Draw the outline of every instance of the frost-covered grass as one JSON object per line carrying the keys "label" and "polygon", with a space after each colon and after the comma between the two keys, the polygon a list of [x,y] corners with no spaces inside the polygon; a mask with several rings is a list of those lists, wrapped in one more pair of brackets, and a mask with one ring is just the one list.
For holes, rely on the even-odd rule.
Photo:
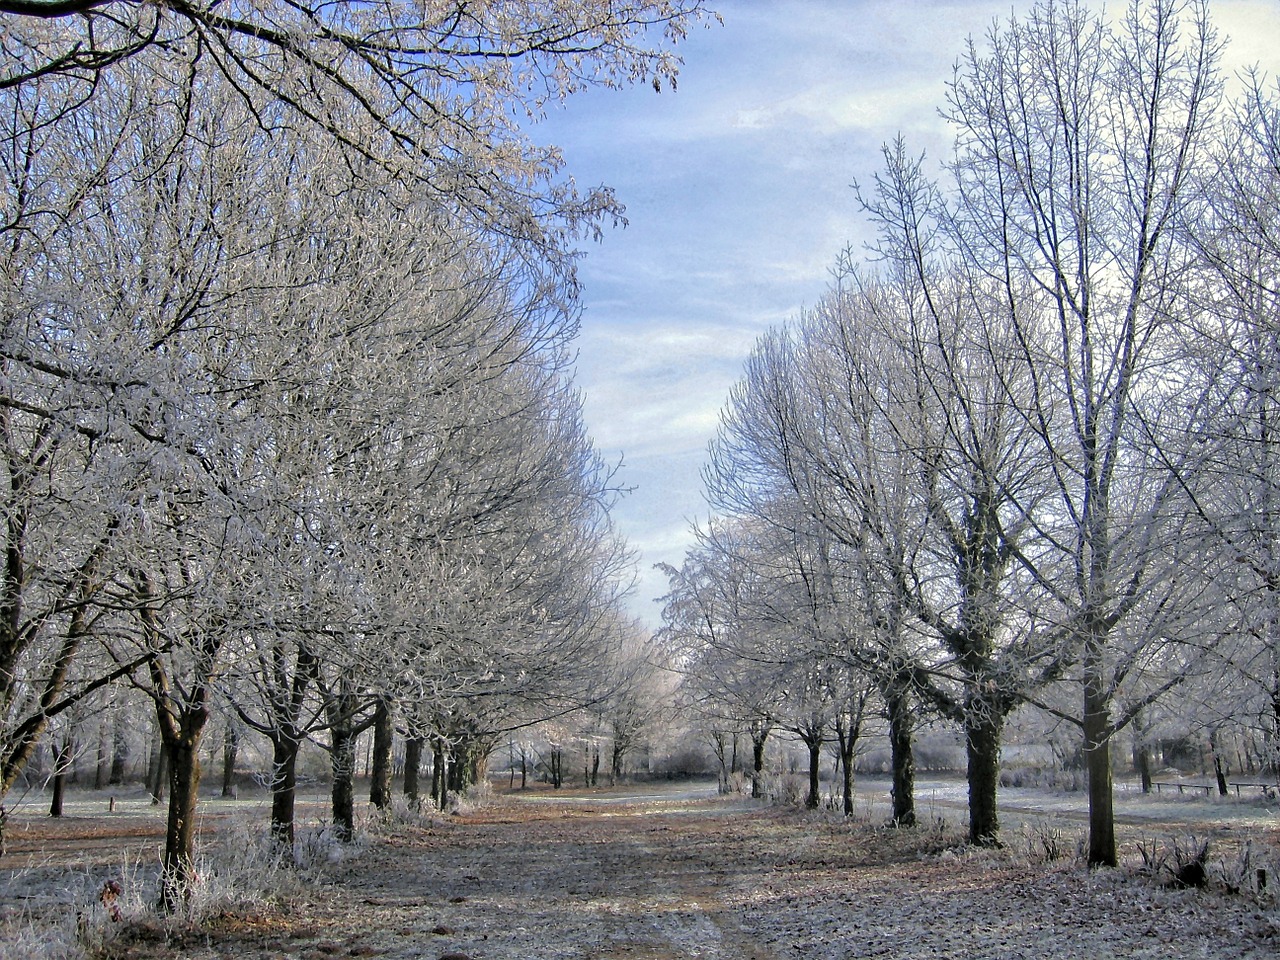
{"label": "frost-covered grass", "polygon": [[362,803],[355,844],[334,842],[320,797],[304,799],[292,863],[282,867],[269,842],[265,799],[201,803],[205,829],[189,908],[179,917],[158,918],[156,871],[164,812],[141,797],[118,798],[114,814],[94,795],[72,799],[63,822],[50,821],[36,803],[19,813],[11,836],[26,853],[7,857],[0,878],[0,956],[59,960],[106,955],[236,957],[238,930],[269,931],[293,952],[325,952],[348,937],[386,956],[415,956],[439,929],[472,930],[488,940],[448,947],[493,960],[539,955],[579,958],[593,936],[637,946],[666,941],[703,957],[742,956],[743,945],[760,943],[766,957],[847,958],[891,949],[900,957],[1009,957],[1025,955],[1008,929],[1039,937],[1043,958],[1180,955],[1183,945],[1215,960],[1268,954],[1234,952],[1223,932],[1235,924],[1256,943],[1280,934],[1280,859],[1275,812],[1263,798],[1152,795],[1118,789],[1122,867],[1090,872],[1082,862],[1087,800],[1078,794],[1008,787],[1000,791],[1003,847],[978,849],[965,844],[965,784],[957,778],[920,778],[917,799],[920,826],[908,831],[888,828],[887,781],[860,777],[854,816],[845,819],[836,798],[816,812],[718,795],[714,782],[465,796],[444,812],[395,800],[390,811],[373,815]]}
{"label": "frost-covered grass", "polygon": [[[100,805],[93,799],[83,799],[67,806],[78,813],[83,840],[62,840],[60,850],[28,856],[24,865],[0,873],[0,949],[0,957],[72,960],[103,955],[113,943],[146,928],[149,936],[166,938],[197,928],[213,916],[260,914],[299,901],[326,872],[363,848],[360,836],[354,844],[340,844],[326,825],[299,828],[291,857],[272,844],[263,810],[256,805],[217,817],[215,828],[205,831],[197,848],[195,878],[181,912],[163,916],[158,913],[160,838],[110,856],[87,854],[88,847],[111,843],[93,838],[91,810]],[[163,828],[163,808],[136,799],[116,803],[112,814],[131,824],[151,823],[157,835]],[[103,817],[98,818],[109,825],[123,822]]]}

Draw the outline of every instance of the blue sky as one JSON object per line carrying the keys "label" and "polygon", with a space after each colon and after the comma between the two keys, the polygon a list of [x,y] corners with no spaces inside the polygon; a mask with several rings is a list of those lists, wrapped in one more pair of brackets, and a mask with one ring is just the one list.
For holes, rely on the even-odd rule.
{"label": "blue sky", "polygon": [[[624,460],[622,482],[636,488],[615,510],[615,521],[639,557],[640,579],[629,609],[648,625],[657,627],[666,580],[651,568],[657,561],[679,565],[690,540],[690,521],[707,516],[699,471],[726,397],[758,335],[820,299],[837,258],[847,246],[858,250],[871,236],[858,211],[853,182],[868,182],[880,165],[880,147],[900,133],[935,166],[949,140],[937,114],[951,69],[969,35],[980,36],[995,18],[1030,5],[989,0],[896,3],[867,0],[718,0],[725,25],[694,30],[679,50],[685,62],[676,92],[643,87],[578,95],[529,132],[564,149],[568,172],[584,187],[608,183],[626,206],[629,224],[588,249],[580,267],[585,304],[577,370],[589,430],[606,458]],[[1211,5],[1218,28],[1232,38],[1230,60],[1280,73],[1278,0],[1221,0]]]}

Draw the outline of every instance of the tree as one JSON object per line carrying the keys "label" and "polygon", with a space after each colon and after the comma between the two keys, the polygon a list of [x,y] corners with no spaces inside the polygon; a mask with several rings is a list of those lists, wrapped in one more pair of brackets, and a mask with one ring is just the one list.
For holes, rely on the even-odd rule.
{"label": "tree", "polygon": [[995,843],[999,832],[995,801],[1003,720],[1025,695],[1058,669],[1058,661],[1027,626],[1013,558],[1045,495],[1045,473],[1018,405],[1027,396],[1009,360],[1012,333],[989,303],[991,288],[958,274],[936,276],[920,223],[907,220],[925,214],[918,188],[919,165],[904,162],[900,144],[888,152],[889,168],[868,205],[879,220],[908,234],[920,259],[900,258],[885,277],[848,272],[817,308],[798,319],[793,363],[798,401],[790,415],[791,471],[814,504],[814,514],[841,543],[872,553],[889,589],[933,642],[916,652],[915,686],[940,713],[963,726],[968,757],[971,843]]}
{"label": "tree", "polygon": [[609,777],[612,784],[624,777],[626,759],[640,744],[646,736],[650,736],[669,714],[672,706],[671,672],[662,655],[644,634],[640,623],[632,621],[623,628],[622,641],[611,664],[613,676],[608,680],[613,689],[600,706],[601,715],[609,735]]}
{"label": "tree", "polygon": [[1219,95],[1216,41],[1201,4],[1134,2],[1115,26],[1076,2],[1038,4],[1024,20],[991,27],[984,47],[972,42],[956,70],[944,114],[957,132],[945,228],[948,252],[997,288],[1028,381],[1031,403],[1021,408],[1052,475],[1053,501],[1042,505],[1035,548],[1019,552],[1018,563],[1040,588],[1033,610],[1036,628],[1062,639],[1083,699],[1078,715],[1090,783],[1090,864],[1115,864],[1111,768],[1111,738],[1132,719],[1134,703],[1118,710],[1120,689],[1146,653],[1168,643],[1171,603],[1179,587],[1167,577],[1181,509],[1173,506],[1167,460],[1177,455],[1150,432],[1160,419],[1150,407],[1170,356],[1168,319],[1178,315],[1190,254],[1177,229],[1189,213],[1195,178],[1212,135],[1211,117]]}
{"label": "tree", "polygon": [[170,75],[187,77],[195,90],[224,80],[262,121],[307,137],[333,140],[358,164],[370,162],[414,183],[415,193],[458,211],[473,223],[522,243],[530,256],[560,257],[560,267],[570,269],[563,234],[622,213],[611,193],[604,187],[579,197],[571,181],[559,177],[562,161],[554,149],[535,146],[517,130],[522,115],[537,116],[546,106],[590,85],[674,84],[679,59],[667,48],[707,15],[702,0],[646,0],[640,3],[548,3],[536,0],[496,4],[427,3],[407,8],[393,2],[283,3],[110,0],[2,0],[0,10],[6,17],[0,89],[23,96],[24,88],[51,80],[70,83],[84,99],[96,97],[98,85],[142,61],[161,64]]}
{"label": "tree", "polygon": [[717,730],[746,731],[752,743],[752,798],[764,797],[765,750],[770,736],[776,727],[782,699],[778,662],[770,649],[772,634],[755,611],[760,592],[770,589],[767,570],[756,562],[759,555],[749,522],[713,521],[706,530],[695,530],[702,544],[688,553],[680,569],[663,565],[671,587],[664,600],[663,627],[658,637],[673,668],[681,677],[681,702]]}
{"label": "tree", "polygon": [[1213,412],[1189,427],[1203,455],[1180,479],[1211,542],[1226,560],[1216,575],[1239,618],[1227,631],[1234,648],[1221,658],[1258,698],[1252,705],[1237,703],[1235,708],[1256,718],[1271,745],[1272,758],[1280,757],[1280,397],[1278,393],[1280,334],[1274,279],[1280,260],[1280,214],[1276,193],[1280,178],[1280,114],[1275,95],[1255,76],[1232,112],[1226,132],[1198,187],[1206,201],[1201,216],[1189,226],[1189,239],[1204,262],[1205,283],[1195,309],[1185,321],[1189,388],[1205,398],[1204,406]]}
{"label": "tree", "polygon": [[[800,370],[808,361],[823,365],[820,351],[805,352],[790,329],[779,329],[762,336],[747,364],[746,375],[731,395],[705,471],[709,499],[724,511],[754,518],[794,539],[802,534],[818,544],[798,566],[809,605],[799,622],[808,624],[825,657],[834,657],[875,679],[888,714],[893,760],[893,823],[914,824],[914,772],[912,738],[923,643],[903,597],[902,580],[892,575],[909,567],[907,558],[920,550],[919,519],[906,492],[909,460],[891,454],[875,435],[884,428],[873,416],[872,394],[858,394],[867,417],[836,426],[850,431],[834,457],[813,455],[833,439],[821,434],[830,425],[819,407],[825,392],[858,389],[857,378],[829,380],[811,392]],[[835,462],[836,473],[822,475]],[[814,382],[823,380],[815,367]]]}

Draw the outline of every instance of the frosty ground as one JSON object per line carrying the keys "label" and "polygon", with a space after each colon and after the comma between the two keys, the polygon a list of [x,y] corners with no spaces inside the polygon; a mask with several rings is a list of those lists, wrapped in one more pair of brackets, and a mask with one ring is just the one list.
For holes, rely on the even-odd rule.
{"label": "frosty ground", "polygon": [[[370,823],[356,848],[331,858],[316,881],[294,885],[286,895],[217,911],[197,923],[100,923],[90,939],[102,955],[119,958],[367,957],[496,960],[535,958],[889,958],[1260,958],[1280,955],[1280,911],[1271,888],[1256,890],[1256,867],[1280,863],[1275,811],[1254,799],[1118,795],[1124,867],[1088,872],[1074,856],[1084,806],[1080,795],[1008,790],[1004,795],[1005,847],[979,852],[960,844],[964,785],[940,780],[919,785],[922,827],[907,831],[883,828],[882,784],[866,782],[853,819],[720,798],[705,784],[634,787],[610,791],[500,795],[455,815]],[[69,807],[71,816],[53,823],[30,807],[15,814],[0,882],[10,933],[0,950],[29,956],[35,930],[54,929],[69,900],[91,905],[103,878],[121,875],[121,864],[153,860],[162,819],[139,798],[119,800],[113,813],[94,795]],[[1215,879],[1208,889],[1177,889],[1145,870],[1142,853],[1186,844],[1210,838]],[[248,799],[205,805],[207,845],[243,848],[261,825],[261,802]],[[142,898],[148,871],[126,867],[124,898]]]}

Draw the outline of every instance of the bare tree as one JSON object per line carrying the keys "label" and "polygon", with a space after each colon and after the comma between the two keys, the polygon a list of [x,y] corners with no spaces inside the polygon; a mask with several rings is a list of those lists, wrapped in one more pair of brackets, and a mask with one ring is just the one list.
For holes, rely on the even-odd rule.
{"label": "bare tree", "polygon": [[759,595],[772,589],[766,569],[756,563],[760,555],[749,523],[720,520],[699,533],[704,543],[688,553],[680,569],[663,566],[671,587],[664,600],[663,625],[659,638],[673,667],[681,675],[681,702],[715,729],[745,730],[752,742],[752,797],[764,797],[765,753],[769,738],[776,728],[783,697],[780,663],[770,646],[774,635],[758,614]]}
{"label": "bare tree", "polygon": [[1171,584],[1165,575],[1179,510],[1171,509],[1169,474],[1152,454],[1151,426],[1158,418],[1142,409],[1158,392],[1172,317],[1177,315],[1190,254],[1179,233],[1212,132],[1211,115],[1219,96],[1218,47],[1202,4],[1134,3],[1114,25],[1075,1],[1037,4],[1025,19],[991,27],[983,45],[972,42],[957,68],[944,113],[957,132],[955,154],[948,166],[955,183],[946,224],[948,250],[998,288],[1029,383],[1030,403],[1022,408],[1053,475],[1054,501],[1043,506],[1034,550],[1018,551],[1018,563],[1041,589],[1037,628],[1058,634],[1068,647],[1083,699],[1078,716],[1090,781],[1090,864],[1115,863],[1111,760],[1112,737],[1133,715],[1118,708],[1117,695],[1143,653],[1166,642],[1170,624],[1152,611],[1170,609],[1155,594]]}
{"label": "bare tree", "polygon": [[[72,83],[82,98],[90,99],[127,67],[143,63],[198,86],[226,81],[264,126],[334,141],[358,164],[371,163],[413,182],[416,192],[460,211],[476,224],[517,240],[532,256],[565,254],[564,233],[596,228],[600,218],[621,217],[621,208],[605,187],[580,196],[569,179],[560,177],[562,162],[557,150],[533,145],[517,124],[587,85],[674,84],[679,62],[670,47],[707,15],[702,0],[645,0],[639,3],[551,3],[536,0],[499,4],[356,2],[322,3],[101,0],[2,0],[0,10],[5,17],[0,90],[17,92],[50,79]],[[560,268],[571,271],[571,260],[561,257]]]}
{"label": "bare tree", "polygon": [[[921,516],[907,493],[909,461],[884,444],[871,393],[853,394],[865,417],[840,419],[839,400],[860,387],[856,376],[848,366],[829,381],[818,368],[835,369],[819,352],[802,350],[793,331],[784,328],[763,335],[747,364],[746,376],[732,393],[705,472],[710,501],[732,515],[750,517],[794,543],[807,539],[814,548],[792,553],[808,604],[795,623],[812,633],[823,657],[835,657],[875,679],[888,715],[894,767],[893,823],[914,824],[914,771],[912,739],[926,639],[912,624],[901,581],[892,571],[904,571],[921,548]],[[830,390],[838,398],[828,411],[820,409]],[[880,362],[864,350],[853,362]],[[847,431],[843,437],[823,436],[826,429]],[[831,355],[835,367],[843,361],[839,354]]]}
{"label": "bare tree", "polygon": [[1226,632],[1232,650],[1220,660],[1245,682],[1254,702],[1233,704],[1234,711],[1252,716],[1266,733],[1273,759],[1280,756],[1280,394],[1276,383],[1280,380],[1280,321],[1274,279],[1280,260],[1280,212],[1276,194],[1280,179],[1280,113],[1275,93],[1255,76],[1232,113],[1215,159],[1198,185],[1207,201],[1201,217],[1190,226],[1190,237],[1207,269],[1201,297],[1186,320],[1188,388],[1203,398],[1209,414],[1190,423],[1188,431],[1203,455],[1186,471],[1180,477],[1211,542],[1225,558],[1216,575],[1239,618]]}

